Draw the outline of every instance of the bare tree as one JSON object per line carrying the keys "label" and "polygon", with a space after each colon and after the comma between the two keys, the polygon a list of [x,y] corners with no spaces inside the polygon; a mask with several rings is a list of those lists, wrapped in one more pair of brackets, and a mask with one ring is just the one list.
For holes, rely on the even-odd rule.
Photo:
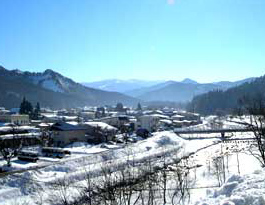
{"label": "bare tree", "polygon": [[265,96],[262,94],[260,94],[255,97],[250,98],[244,97],[244,98],[240,100],[240,104],[242,105],[246,113],[249,114],[249,122],[244,123],[253,133],[255,137],[255,140],[256,144],[252,144],[252,145],[249,150],[252,155],[260,162],[262,167],[265,167]]}
{"label": "bare tree", "polygon": [[22,138],[17,135],[16,132],[17,132],[15,126],[13,126],[12,129],[12,136],[9,136],[4,138],[0,138],[0,152],[3,157],[3,159],[7,162],[7,166],[10,167],[11,165],[11,159],[16,156],[18,152],[22,149],[22,142],[23,144]]}
{"label": "bare tree", "polygon": [[70,181],[65,177],[61,179],[59,179],[53,183],[51,189],[55,190],[50,194],[48,202],[51,204],[69,205],[71,204],[70,197]]}

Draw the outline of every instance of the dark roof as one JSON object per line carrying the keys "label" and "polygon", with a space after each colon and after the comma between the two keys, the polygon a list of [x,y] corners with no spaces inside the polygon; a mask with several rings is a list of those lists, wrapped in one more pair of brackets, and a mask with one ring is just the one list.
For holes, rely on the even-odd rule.
{"label": "dark roof", "polygon": [[62,131],[69,131],[80,130],[84,130],[86,129],[82,127],[77,125],[73,125],[65,122],[58,122],[56,123],[51,126],[51,130]]}
{"label": "dark roof", "polygon": [[128,116],[119,116],[118,119],[121,120],[126,120],[124,121],[129,120]]}

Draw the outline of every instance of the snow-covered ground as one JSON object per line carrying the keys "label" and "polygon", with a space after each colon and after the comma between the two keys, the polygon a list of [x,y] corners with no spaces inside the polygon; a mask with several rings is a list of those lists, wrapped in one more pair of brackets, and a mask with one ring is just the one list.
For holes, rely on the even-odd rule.
{"label": "snow-covered ground", "polygon": [[[121,147],[120,149],[112,149],[100,148],[100,146],[92,146],[81,144],[75,144],[74,146],[66,148],[73,153],[69,158],[58,161],[55,163],[38,169],[10,175],[0,178],[0,204],[11,204],[19,199],[20,202],[25,201],[29,204],[36,204],[37,187],[41,187],[44,188],[50,184],[60,179],[70,179],[75,182],[83,180],[88,169],[91,172],[98,173],[103,166],[107,164],[112,164],[117,166],[117,164],[127,163],[129,159],[132,160],[141,162],[149,158],[154,158],[166,152],[178,152],[180,158],[181,157],[213,143],[213,140],[199,141],[192,141],[188,143],[172,132],[161,132],[155,133],[153,137],[138,142],[133,144],[129,144],[126,148]],[[27,163],[23,164],[19,163],[13,162],[13,166],[30,166],[25,164],[34,164],[32,163]],[[12,192],[14,194],[8,194]]]}
{"label": "snow-covered ground", "polygon": [[[167,161],[171,156],[182,158],[186,156],[190,156],[190,162],[199,166],[191,171],[195,179],[191,192],[191,198],[188,204],[205,205],[219,204],[226,205],[230,204],[241,205],[264,205],[265,187],[265,171],[261,168],[259,162],[247,151],[250,142],[246,140],[221,142],[219,134],[196,134],[197,138],[192,140],[184,140],[182,135],[179,136],[172,132],[168,131],[154,133],[150,138],[126,145],[93,146],[88,144],[80,143],[76,143],[66,148],[67,150],[71,151],[71,155],[63,159],[57,159],[41,157],[37,163],[27,163],[14,159],[12,165],[15,170],[25,169],[23,172],[9,175],[0,178],[0,205],[12,204],[40,204],[40,200],[45,204],[49,204],[48,200],[54,191],[49,186],[60,180],[65,180],[76,185],[80,185],[85,179],[88,172],[94,177],[99,177],[103,166],[115,167],[114,171],[122,168],[125,163],[132,162],[140,164],[150,159],[159,162],[163,154],[167,153]],[[234,133],[230,138],[248,138],[253,137],[253,133]],[[215,166],[218,160],[222,160],[224,166],[221,167],[224,172],[218,174],[219,167]],[[224,122],[224,126],[230,126],[234,122]],[[73,189],[70,194],[74,195],[77,190]],[[34,168],[34,170],[25,170],[29,168]],[[199,139],[200,135],[205,138]],[[205,123],[200,126],[206,126]],[[191,135],[190,138],[195,137]]]}
{"label": "snow-covered ground", "polygon": [[217,204],[224,205],[265,205],[265,170],[258,170],[250,174],[241,176],[239,175],[231,175],[227,180],[220,188],[213,190],[207,189],[207,196],[199,200],[194,204],[199,205],[213,205]]}

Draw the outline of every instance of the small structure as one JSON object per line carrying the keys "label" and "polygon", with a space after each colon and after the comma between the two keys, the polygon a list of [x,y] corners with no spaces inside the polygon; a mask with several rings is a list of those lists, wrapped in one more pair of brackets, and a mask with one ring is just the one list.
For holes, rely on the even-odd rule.
{"label": "small structure", "polygon": [[159,122],[161,118],[157,117],[159,116],[153,115],[143,115],[138,118],[139,127],[145,129],[149,131],[149,132],[156,131],[159,125]]}
{"label": "small structure", "polygon": [[29,116],[27,115],[11,114],[13,115],[0,115],[0,122],[3,123],[9,123],[17,125],[28,125],[30,123]]}
{"label": "small structure", "polygon": [[46,157],[53,157],[62,158],[67,154],[71,154],[71,152],[63,149],[61,148],[47,147],[43,147],[42,150],[42,155]]}
{"label": "small structure", "polygon": [[28,146],[40,144],[40,134],[39,129],[33,127],[25,126],[8,126],[4,127],[1,127],[0,130],[0,141],[3,146],[8,147],[16,147],[20,145]]}
{"label": "small structure", "polygon": [[38,154],[37,152],[29,151],[21,151],[17,154],[19,155],[17,156],[19,160],[32,162],[36,162],[39,158],[38,159]]}
{"label": "small structure", "polygon": [[86,130],[85,128],[77,125],[73,125],[65,122],[58,122],[53,125],[52,125],[50,129],[52,132],[52,137],[53,143],[55,146],[62,147],[73,142],[78,142],[76,141],[85,142],[87,141],[87,138],[85,134]]}
{"label": "small structure", "polygon": [[106,123],[117,128],[121,128],[124,125],[128,123],[129,123],[129,119],[128,116],[124,116],[126,115],[122,116],[117,116],[109,117],[101,118],[99,121]]}
{"label": "small structure", "polygon": [[92,143],[98,143],[105,142],[113,140],[114,136],[117,134],[118,130],[118,129],[114,127],[103,122],[86,122],[82,124],[86,129],[86,134],[88,138],[88,141]]}
{"label": "small structure", "polygon": [[179,121],[183,121],[185,117],[183,115],[179,115],[178,114],[174,115],[171,117],[173,121],[174,120]]}

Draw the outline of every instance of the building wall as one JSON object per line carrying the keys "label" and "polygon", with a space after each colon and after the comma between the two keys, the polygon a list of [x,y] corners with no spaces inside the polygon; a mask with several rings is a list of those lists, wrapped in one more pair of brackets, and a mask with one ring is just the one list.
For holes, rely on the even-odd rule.
{"label": "building wall", "polygon": [[146,129],[151,132],[155,130],[157,127],[159,122],[159,118],[158,118],[151,116],[145,115],[147,116],[143,116],[139,117],[139,123],[140,127]]}
{"label": "building wall", "polygon": [[85,134],[85,130],[75,130],[71,131],[53,131],[52,137],[54,145],[57,146],[61,147],[76,141],[83,142],[87,142],[87,138]]}
{"label": "building wall", "polygon": [[29,118],[29,116],[27,115],[0,115],[0,122],[8,123],[12,123],[18,125],[28,125],[30,123]]}

